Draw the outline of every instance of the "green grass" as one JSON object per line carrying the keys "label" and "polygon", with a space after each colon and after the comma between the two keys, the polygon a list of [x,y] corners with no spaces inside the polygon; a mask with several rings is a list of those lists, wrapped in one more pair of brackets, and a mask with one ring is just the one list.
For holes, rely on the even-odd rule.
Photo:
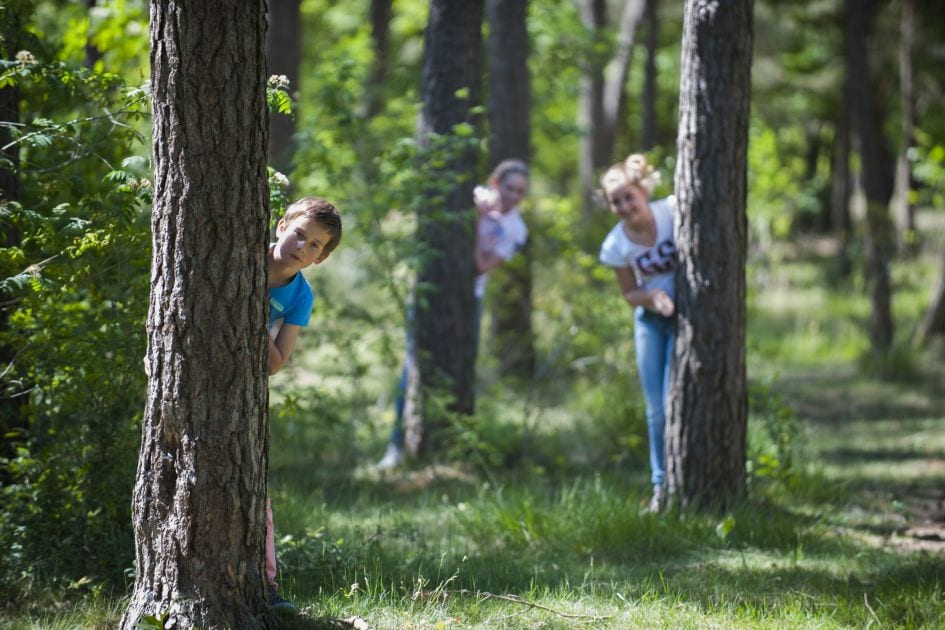
{"label": "green grass", "polygon": [[[479,414],[458,434],[479,457],[379,476],[367,466],[379,455],[391,417],[388,387],[396,369],[355,357],[342,373],[323,373],[336,349],[304,348],[294,369],[308,365],[317,376],[293,387],[290,377],[274,382],[273,456],[270,486],[277,527],[282,593],[299,605],[299,615],[282,616],[286,628],[329,627],[331,619],[359,616],[376,628],[624,628],[628,627],[753,628],[945,627],[945,542],[912,530],[920,522],[944,525],[934,511],[945,499],[945,365],[938,349],[912,350],[907,337],[921,314],[934,266],[925,258],[894,268],[898,351],[886,357],[896,370],[870,370],[863,330],[868,307],[860,289],[826,290],[821,261],[800,258],[769,267],[763,280],[754,274],[750,304],[749,373],[758,398],[750,426],[753,473],[749,499],[726,514],[643,514],[646,485],[645,437],[631,362],[611,345],[593,351],[594,335],[578,331],[562,355],[547,360],[545,376],[530,400],[496,382],[485,356]],[[107,597],[92,584],[32,594],[20,614],[0,616],[0,625],[16,628],[112,628],[122,612],[122,600]],[[376,352],[367,340],[347,352]],[[792,435],[778,450],[770,435]],[[602,326],[609,334],[621,325],[617,319]],[[552,310],[555,296],[545,292],[542,301]]]}

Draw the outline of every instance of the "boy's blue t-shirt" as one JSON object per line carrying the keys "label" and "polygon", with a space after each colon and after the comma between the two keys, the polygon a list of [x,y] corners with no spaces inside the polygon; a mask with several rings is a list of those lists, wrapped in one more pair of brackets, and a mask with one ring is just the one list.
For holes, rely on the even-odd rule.
{"label": "boy's blue t-shirt", "polygon": [[282,287],[270,288],[269,295],[270,310],[269,329],[281,319],[284,323],[297,325],[303,327],[308,325],[311,314],[314,298],[311,288],[301,272],[295,274],[291,281]]}

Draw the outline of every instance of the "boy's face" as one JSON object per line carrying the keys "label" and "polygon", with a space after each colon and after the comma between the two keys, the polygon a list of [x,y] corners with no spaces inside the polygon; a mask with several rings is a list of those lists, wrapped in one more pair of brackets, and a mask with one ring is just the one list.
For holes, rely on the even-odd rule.
{"label": "boy's face", "polygon": [[325,246],[331,239],[331,235],[328,230],[312,219],[300,215],[288,223],[283,218],[278,224],[276,234],[277,240],[272,253],[273,262],[278,263],[288,270],[297,271],[305,268],[312,264],[321,262],[329,255],[325,250]]}

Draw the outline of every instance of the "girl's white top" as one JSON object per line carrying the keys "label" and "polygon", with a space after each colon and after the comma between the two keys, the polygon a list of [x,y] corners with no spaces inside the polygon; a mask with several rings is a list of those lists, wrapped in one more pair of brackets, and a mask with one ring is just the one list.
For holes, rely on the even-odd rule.
{"label": "girl's white top", "polygon": [[[525,243],[528,235],[527,227],[517,208],[514,208],[504,213],[497,210],[489,211],[484,215],[479,223],[479,237],[486,253],[493,253],[505,261],[510,260]],[[474,293],[477,299],[481,299],[484,295],[488,274],[481,274],[476,277],[474,288]],[[494,193],[497,201],[497,191],[487,189],[478,185],[474,191],[474,195],[477,199],[482,195]]]}
{"label": "girl's white top", "polygon": [[647,290],[663,289],[670,297],[674,297],[674,271],[676,264],[676,252],[674,230],[674,219],[675,197],[671,196],[664,199],[649,202],[656,225],[656,240],[653,246],[643,246],[632,241],[628,236],[621,221],[610,231],[602,244],[599,257],[600,262],[610,267],[621,268],[630,267],[634,272],[640,287]]}

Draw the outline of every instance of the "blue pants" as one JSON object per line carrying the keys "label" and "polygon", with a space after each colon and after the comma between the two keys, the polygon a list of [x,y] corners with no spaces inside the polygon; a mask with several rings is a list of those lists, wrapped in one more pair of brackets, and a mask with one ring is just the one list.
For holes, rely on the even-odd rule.
{"label": "blue pants", "polygon": [[675,320],[645,309],[638,306],[635,311],[635,322],[634,335],[636,359],[645,402],[648,434],[651,476],[652,485],[662,485],[665,477],[665,448],[664,443],[665,411],[670,382],[675,334]]}

